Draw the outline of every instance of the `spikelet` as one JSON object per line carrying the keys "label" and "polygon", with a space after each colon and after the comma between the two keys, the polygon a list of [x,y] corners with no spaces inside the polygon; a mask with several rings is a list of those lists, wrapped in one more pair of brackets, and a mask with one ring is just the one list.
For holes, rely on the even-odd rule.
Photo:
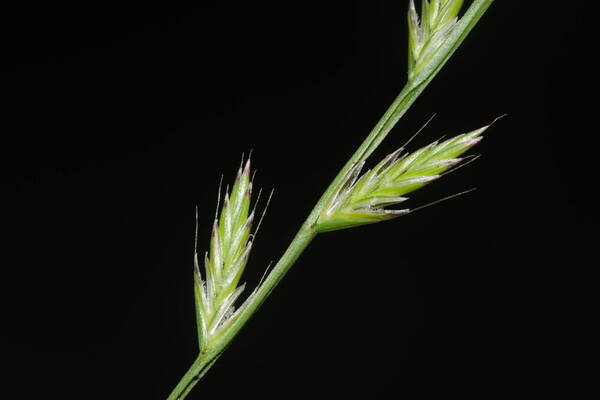
{"label": "spikelet", "polygon": [[206,253],[204,258],[205,274],[204,279],[200,271],[197,250],[195,252],[195,269],[194,278],[197,321],[199,341],[201,350],[208,348],[211,344],[236,317],[246,304],[247,300],[239,307],[235,309],[235,303],[244,290],[244,284],[238,286],[242,274],[247,263],[252,244],[253,235],[251,233],[255,212],[250,210],[252,183],[250,179],[250,159],[239,169],[233,186],[230,193],[226,190],[220,216],[214,220],[210,245],[210,251]]}
{"label": "spikelet", "polygon": [[442,47],[453,30],[458,20],[457,16],[462,6],[463,0],[423,0],[421,10],[421,21],[415,8],[414,0],[410,0],[408,15],[409,39],[409,46],[408,71],[409,81],[413,79],[429,62],[434,56],[438,50]]}
{"label": "spikelet", "polygon": [[388,220],[409,213],[411,209],[386,209],[385,207],[401,203],[409,199],[405,195],[418,189],[440,177],[442,173],[455,166],[464,159],[457,158],[481,140],[481,135],[490,125],[474,131],[456,136],[440,143],[435,142],[410,154],[402,154],[405,149],[401,148],[386,157],[372,169],[359,176],[365,162],[358,163],[349,173],[341,185],[326,203],[319,217],[315,227],[317,231],[322,232],[337,230]]}

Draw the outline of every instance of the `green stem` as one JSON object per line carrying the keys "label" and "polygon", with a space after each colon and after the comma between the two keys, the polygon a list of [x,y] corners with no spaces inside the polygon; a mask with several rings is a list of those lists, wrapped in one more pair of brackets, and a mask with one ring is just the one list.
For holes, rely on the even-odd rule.
{"label": "green stem", "polygon": [[475,0],[457,24],[453,32],[448,38],[446,43],[432,59],[428,65],[409,81],[361,145],[343,167],[321,197],[285,252],[249,301],[246,306],[224,334],[206,350],[201,353],[166,400],[183,399],[200,379],[204,375],[241,329],[262,304],[316,235],[314,227],[323,206],[327,200],[342,182],[350,170],[355,164],[364,160],[371,154],[384,139],[397,122],[405,113],[456,50],[487,9],[492,4],[494,0]]}
{"label": "green stem", "polygon": [[192,390],[195,385],[217,360],[219,355],[214,356],[209,358],[205,356],[205,353],[201,353],[196,359],[192,365],[184,375],[167,399],[168,400],[184,399],[187,394]]}

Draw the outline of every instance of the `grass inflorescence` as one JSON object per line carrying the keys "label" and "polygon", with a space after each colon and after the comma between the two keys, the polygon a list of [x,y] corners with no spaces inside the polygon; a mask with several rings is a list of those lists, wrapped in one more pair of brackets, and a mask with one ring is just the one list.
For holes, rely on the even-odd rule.
{"label": "grass inflorescence", "polygon": [[387,208],[407,201],[406,195],[437,179],[445,173],[458,167],[464,159],[462,155],[481,140],[481,135],[489,126],[442,141],[438,141],[408,154],[402,148],[390,154],[369,170],[361,174],[366,161],[454,53],[494,0],[474,0],[462,16],[458,17],[464,0],[423,0],[421,4],[421,18],[417,13],[414,1],[410,0],[408,10],[409,45],[408,64],[408,79],[403,89],[324,192],[286,250],[264,279],[240,305],[236,306],[245,287],[240,281],[248,260],[254,238],[252,231],[255,213],[251,206],[252,185],[249,160],[240,167],[231,191],[226,190],[220,214],[216,216],[213,225],[210,247],[204,258],[204,273],[202,274],[196,249],[194,281],[198,334],[200,351],[196,359],[166,400],[183,399],[211,367],[249,319],[258,309],[309,244],[320,233],[387,220],[415,210],[408,208],[394,209]]}
{"label": "grass inflorescence", "polygon": [[322,209],[316,227],[320,233],[373,223],[394,218],[409,213],[411,208],[391,209],[385,208],[409,200],[404,195],[414,191],[439,178],[442,173],[459,164],[463,159],[458,157],[482,140],[481,134],[489,127],[487,126],[471,132],[459,135],[442,142],[437,141],[411,153],[405,153],[403,147],[387,156],[373,168],[360,175],[364,161],[358,163],[349,173],[344,182]]}
{"label": "grass inflorescence", "polygon": [[197,250],[195,250],[195,295],[199,343],[201,350],[210,346],[211,342],[217,339],[222,331],[229,326],[243,308],[246,302],[236,309],[235,303],[245,289],[245,284],[239,285],[240,279],[247,263],[252,246],[252,228],[255,217],[255,210],[250,211],[250,206],[253,186],[250,176],[250,158],[239,169],[234,183],[230,191],[226,190],[222,207],[220,217],[215,216],[210,243],[210,251],[205,253],[204,262],[205,274],[203,279],[200,269]]}
{"label": "grass inflorescence", "polygon": [[421,17],[420,19],[413,0],[410,0],[408,21],[409,31],[409,51],[408,64],[409,80],[419,73],[430,61],[444,44],[455,27],[458,20],[458,14],[463,4],[463,0],[423,0],[421,4]]}

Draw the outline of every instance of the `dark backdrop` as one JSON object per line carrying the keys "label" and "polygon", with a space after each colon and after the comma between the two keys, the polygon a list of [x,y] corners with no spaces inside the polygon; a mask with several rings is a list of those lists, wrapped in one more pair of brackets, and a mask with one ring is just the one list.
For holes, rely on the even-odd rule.
{"label": "dark backdrop", "polygon": [[[246,280],[254,286],[269,262],[277,260],[323,189],[395,97],[406,78],[406,1],[223,2],[215,4],[14,4],[3,11],[4,96],[0,167],[2,302],[2,361],[9,370],[3,390],[17,389],[19,398],[102,399],[163,399],[197,355],[192,288],[192,257],[195,205],[200,209],[200,248],[207,247],[220,174],[231,180],[242,154],[252,148],[257,187],[276,190],[247,269]],[[375,154],[378,158],[398,147],[435,112],[437,116],[412,147],[478,127],[507,112],[475,150],[484,157],[412,196],[415,206],[476,186],[478,191],[388,223],[328,234],[317,239],[189,398],[341,398],[345,397],[426,399],[447,396],[473,399],[561,394],[565,398],[598,398],[599,342],[595,248],[598,213],[595,207],[595,100],[584,99],[588,78],[597,71],[587,60],[595,51],[583,30],[584,2],[552,4],[503,0],[495,3],[468,39]]]}

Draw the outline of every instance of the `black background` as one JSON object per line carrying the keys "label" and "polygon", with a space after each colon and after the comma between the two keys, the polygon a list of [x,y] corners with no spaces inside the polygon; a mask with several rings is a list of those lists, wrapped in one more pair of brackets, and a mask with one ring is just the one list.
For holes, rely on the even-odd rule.
{"label": "black background", "polygon": [[[196,346],[191,275],[195,204],[200,208],[200,248],[207,246],[220,174],[231,180],[242,154],[252,149],[258,187],[276,190],[248,266],[246,280],[254,286],[269,262],[277,260],[323,189],[401,89],[406,77],[406,1],[223,2],[215,4],[16,4],[4,10],[3,123],[0,164],[2,303],[2,363],[10,370],[3,390],[17,389],[19,398],[164,399],[195,357]],[[393,151],[435,112],[437,116],[412,147],[481,126],[505,112],[509,115],[490,129],[476,150],[483,158],[414,194],[410,204],[414,206],[475,186],[478,191],[391,222],[328,234],[318,237],[189,398],[278,398],[296,395],[313,398],[361,397],[422,399],[454,395],[470,399],[558,395],[575,399],[598,398],[599,384],[598,276],[594,250],[598,221],[595,168],[596,101],[584,96],[597,68],[588,62],[595,50],[583,28],[584,3],[496,1],[453,58],[380,147],[377,158]]]}

